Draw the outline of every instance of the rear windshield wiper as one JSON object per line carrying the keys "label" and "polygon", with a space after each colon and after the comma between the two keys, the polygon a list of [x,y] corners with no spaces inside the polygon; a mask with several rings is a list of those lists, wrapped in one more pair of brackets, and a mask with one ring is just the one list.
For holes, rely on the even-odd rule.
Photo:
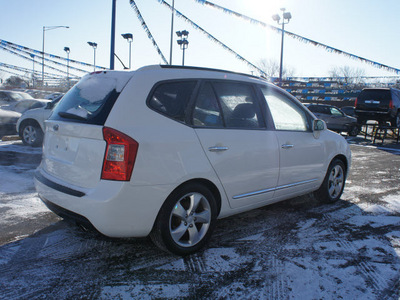
{"label": "rear windshield wiper", "polygon": [[71,113],[65,112],[58,112],[58,115],[64,118],[72,119],[83,120],[87,120],[87,118]]}

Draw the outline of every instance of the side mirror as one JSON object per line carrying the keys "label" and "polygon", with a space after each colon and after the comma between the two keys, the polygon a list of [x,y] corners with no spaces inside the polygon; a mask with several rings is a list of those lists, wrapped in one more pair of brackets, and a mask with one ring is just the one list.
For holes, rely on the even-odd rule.
{"label": "side mirror", "polygon": [[48,102],[45,107],[45,109],[52,109],[53,107],[53,103],[52,102]]}
{"label": "side mirror", "polygon": [[317,119],[315,120],[313,120],[313,129],[314,133],[316,131],[322,131],[326,129],[326,124],[323,120]]}

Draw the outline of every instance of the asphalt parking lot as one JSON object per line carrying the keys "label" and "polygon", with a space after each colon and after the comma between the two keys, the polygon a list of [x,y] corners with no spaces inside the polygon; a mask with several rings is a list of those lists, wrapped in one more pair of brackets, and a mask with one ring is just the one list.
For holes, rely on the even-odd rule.
{"label": "asphalt parking lot", "polygon": [[184,258],[163,253],[147,239],[110,239],[93,232],[86,232],[63,221],[46,209],[37,197],[33,185],[33,173],[41,158],[41,150],[22,146],[22,142],[0,142],[0,299],[32,299],[39,298],[62,299],[127,299],[178,298],[233,299],[237,298],[258,299],[400,299],[400,146],[387,140],[382,146],[372,145],[361,137],[349,139],[353,157],[352,167],[342,199],[333,205],[321,205],[311,194],[224,219],[219,221],[209,247],[203,251]]}

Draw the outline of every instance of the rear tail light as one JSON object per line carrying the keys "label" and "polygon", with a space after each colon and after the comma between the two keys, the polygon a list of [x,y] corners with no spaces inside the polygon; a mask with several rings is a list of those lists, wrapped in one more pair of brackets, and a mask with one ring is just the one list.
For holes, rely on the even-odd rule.
{"label": "rear tail light", "polygon": [[355,102],[354,107],[357,107],[358,98],[356,98]]}
{"label": "rear tail light", "polygon": [[393,100],[391,99],[389,103],[389,109],[393,109],[394,108],[393,105]]}
{"label": "rear tail light", "polygon": [[103,137],[107,144],[102,170],[101,179],[123,181],[129,181],[133,170],[139,145],[134,139],[112,128],[104,127],[103,130]]}

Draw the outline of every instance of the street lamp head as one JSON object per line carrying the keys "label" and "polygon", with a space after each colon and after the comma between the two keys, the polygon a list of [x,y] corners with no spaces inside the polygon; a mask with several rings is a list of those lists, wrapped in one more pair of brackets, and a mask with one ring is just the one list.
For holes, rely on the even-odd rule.
{"label": "street lamp head", "polygon": [[43,31],[54,30],[54,29],[63,28],[67,28],[67,29],[71,27],[68,26],[43,26]]}
{"label": "street lamp head", "polygon": [[187,30],[183,30],[182,33],[182,35],[187,37],[189,33]]}
{"label": "street lamp head", "polygon": [[176,34],[179,38],[180,37],[182,36],[182,32],[181,31],[177,31]]}
{"label": "street lamp head", "polygon": [[278,14],[274,14],[272,17],[273,20],[277,22],[281,21],[280,20],[280,16]]}
{"label": "street lamp head", "polygon": [[126,34],[121,34],[121,36],[129,42],[131,42],[133,39],[133,35],[130,33],[124,33]]}
{"label": "street lamp head", "polygon": [[89,45],[95,49],[97,48],[97,43],[93,42],[87,42]]}
{"label": "street lamp head", "polygon": [[70,48],[68,47],[64,47],[64,51],[68,54],[70,53]]}
{"label": "street lamp head", "polygon": [[292,17],[290,12],[285,12],[284,11],[283,16],[284,19],[289,21]]}

